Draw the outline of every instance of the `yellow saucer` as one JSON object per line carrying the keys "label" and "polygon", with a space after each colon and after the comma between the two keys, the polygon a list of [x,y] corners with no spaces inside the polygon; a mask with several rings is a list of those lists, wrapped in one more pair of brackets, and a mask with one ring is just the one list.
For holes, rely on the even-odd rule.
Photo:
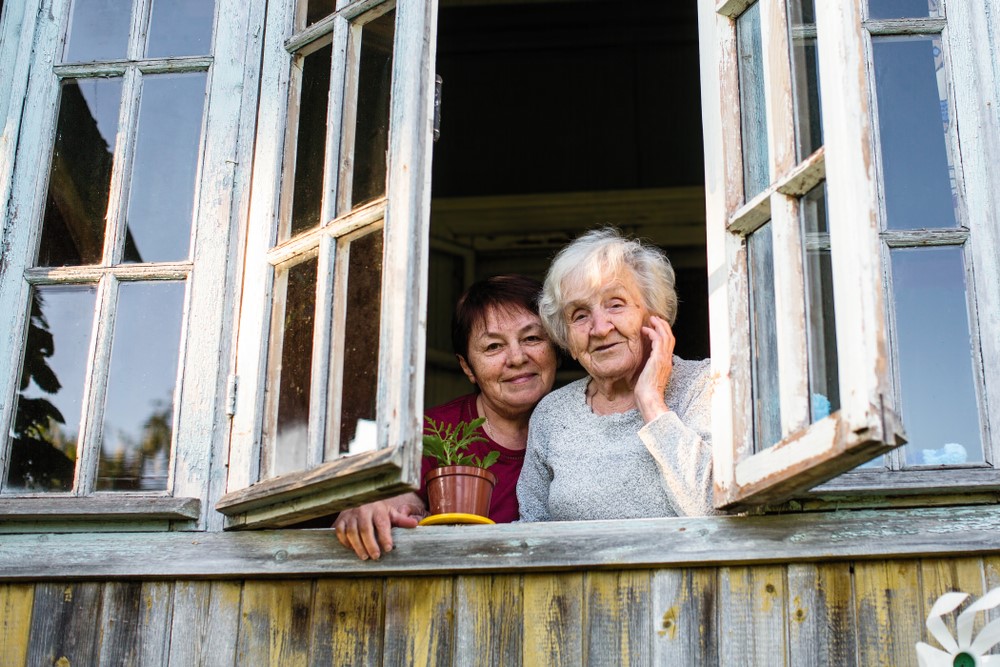
{"label": "yellow saucer", "polygon": [[487,517],[473,514],[461,513],[445,513],[441,514],[430,515],[421,520],[418,525],[423,525],[470,524],[494,524],[495,522]]}

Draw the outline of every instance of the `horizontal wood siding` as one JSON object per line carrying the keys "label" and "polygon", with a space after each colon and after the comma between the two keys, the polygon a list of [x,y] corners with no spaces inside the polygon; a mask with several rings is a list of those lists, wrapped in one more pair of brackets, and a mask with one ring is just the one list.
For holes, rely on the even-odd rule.
{"label": "horizontal wood siding", "polygon": [[[1000,557],[992,556],[745,566],[703,567],[467,575],[270,579],[234,581],[127,581],[0,584],[0,667],[64,664],[111,665],[427,665],[738,665],[787,666],[916,665],[915,642],[929,641],[924,625],[929,608],[942,593],[959,590],[977,597],[1000,584]],[[976,620],[976,632],[984,625],[985,617]]]}

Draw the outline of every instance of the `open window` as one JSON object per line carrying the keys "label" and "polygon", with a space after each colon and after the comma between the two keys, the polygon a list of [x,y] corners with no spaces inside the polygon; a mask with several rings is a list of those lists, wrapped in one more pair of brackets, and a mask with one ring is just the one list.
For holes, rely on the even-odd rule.
{"label": "open window", "polygon": [[284,526],[412,487],[419,478],[425,327],[430,169],[434,92],[433,56],[436,3],[417,0],[339,2],[268,2],[262,84],[268,91],[258,108],[258,132],[237,347],[233,427],[227,491],[216,507],[228,517],[228,527]]}
{"label": "open window", "polygon": [[979,334],[979,314],[996,310],[984,286],[996,284],[996,258],[989,255],[992,213],[965,206],[988,196],[980,177],[963,179],[963,164],[981,165],[991,149],[959,141],[959,117],[975,132],[982,124],[976,93],[963,83],[989,56],[962,52],[976,30],[977,9],[930,2],[863,0],[835,3],[789,0],[780,2],[701,2],[703,101],[707,166],[708,237],[713,360],[719,379],[714,415],[717,505],[728,508],[777,502],[850,470],[823,490],[917,493],[961,487],[996,488],[996,439],[989,427],[988,396],[995,391],[995,340]]}

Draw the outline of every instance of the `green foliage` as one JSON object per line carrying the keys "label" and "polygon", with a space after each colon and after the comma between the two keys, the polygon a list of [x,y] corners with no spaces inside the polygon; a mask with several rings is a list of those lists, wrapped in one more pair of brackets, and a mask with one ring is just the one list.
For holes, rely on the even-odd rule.
{"label": "green foliage", "polygon": [[475,432],[485,423],[485,418],[477,418],[470,423],[460,422],[454,426],[437,423],[429,417],[425,417],[428,433],[423,436],[423,455],[435,457],[440,467],[457,465],[474,466],[487,469],[499,459],[499,451],[492,451],[482,459],[472,454],[463,454],[469,445],[475,442],[483,442],[487,440]]}

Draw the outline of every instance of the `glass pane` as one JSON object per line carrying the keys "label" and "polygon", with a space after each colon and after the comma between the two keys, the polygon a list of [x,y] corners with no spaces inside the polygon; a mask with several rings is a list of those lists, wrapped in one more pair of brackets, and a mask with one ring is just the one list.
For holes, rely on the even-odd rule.
{"label": "glass pane", "polygon": [[311,25],[331,14],[335,10],[336,0],[306,0],[306,26]]}
{"label": "glass pane", "polygon": [[887,224],[892,229],[956,227],[957,186],[946,139],[949,124],[947,86],[941,54],[941,37],[872,38],[878,108],[878,118]]}
{"label": "glass pane", "polygon": [[744,199],[749,200],[766,188],[769,182],[767,130],[764,89],[764,65],[763,61],[759,4],[754,3],[737,20],[738,62],[740,93],[744,184]]}
{"label": "glass pane", "polygon": [[74,0],[72,9],[64,54],[64,62],[77,62],[97,60],[120,60],[126,58],[131,20],[132,0]]}
{"label": "glass pane", "polygon": [[395,11],[393,10],[366,24],[362,30],[359,72],[358,97],[352,183],[352,208],[384,195],[386,187],[386,160],[388,144],[391,78]]}
{"label": "glass pane", "polygon": [[840,409],[839,394],[839,384],[832,269],[826,199],[826,186],[825,182],[814,188],[802,198],[801,209],[806,307],[811,417],[812,421],[817,421]]}
{"label": "glass pane", "polygon": [[973,368],[974,361],[967,308],[966,274],[961,247],[895,249],[891,251],[898,362],[903,423],[909,440],[904,450],[907,465],[978,463],[984,462],[979,415]]}
{"label": "glass pane", "polygon": [[823,140],[820,101],[820,92],[815,19],[815,0],[788,0],[788,6],[791,53],[791,64],[795,110],[797,160],[801,161],[822,146]]}
{"label": "glass pane", "polygon": [[38,266],[62,266],[100,263],[102,257],[109,192],[121,94],[121,78],[68,80],[62,84],[56,137],[49,177],[48,190],[38,257]]}
{"label": "glass pane", "polygon": [[96,486],[97,490],[149,491],[166,489],[172,436],[173,411],[185,286],[183,282],[121,283],[116,313],[103,426],[103,435]]}
{"label": "glass pane", "polygon": [[342,406],[341,413],[340,452],[356,453],[376,449],[376,407],[378,354],[380,326],[380,302],[383,247],[382,229],[351,241],[348,265],[347,301],[344,337]]}
{"label": "glass pane", "polygon": [[194,73],[150,76],[144,77],[129,201],[123,262],[150,262],[183,260],[188,258],[190,242],[195,183],[205,93],[206,73]]}
{"label": "glass pane", "polygon": [[[316,298],[317,258],[312,258],[289,269],[280,271],[276,277],[276,294],[285,293],[284,311],[274,313],[279,319],[273,331],[274,342],[268,366],[269,380],[277,374],[278,390],[275,436],[273,475],[306,468],[308,458],[307,435],[311,379],[311,369]],[[276,358],[280,354],[280,363]]]}
{"label": "glass pane", "polygon": [[153,0],[146,57],[191,56],[210,54],[215,4],[214,0]]}
{"label": "glass pane", "polygon": [[775,300],[775,291],[773,279],[773,241],[771,223],[769,222],[747,237],[747,246],[751,295],[751,326],[753,406],[755,448],[759,451],[781,441],[781,423]]}
{"label": "glass pane", "polygon": [[325,163],[326,124],[329,93],[332,46],[328,45],[296,61],[302,67],[298,125],[296,138],[291,227],[290,234],[282,234],[283,239],[304,230],[314,227],[320,223]]}
{"label": "glass pane", "polygon": [[869,17],[875,19],[912,18],[935,17],[941,16],[941,0],[869,0]]}
{"label": "glass pane", "polygon": [[15,417],[11,433],[11,455],[7,478],[7,488],[35,492],[72,490],[74,479],[77,443],[82,410],[88,352],[94,315],[96,289],[92,286],[43,286],[33,290]]}

